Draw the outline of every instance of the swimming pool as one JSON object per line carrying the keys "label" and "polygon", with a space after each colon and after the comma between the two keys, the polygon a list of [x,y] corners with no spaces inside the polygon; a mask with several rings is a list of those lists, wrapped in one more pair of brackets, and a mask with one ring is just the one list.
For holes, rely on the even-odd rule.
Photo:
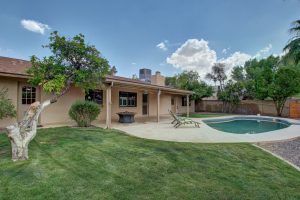
{"label": "swimming pool", "polygon": [[203,120],[207,125],[211,127],[220,131],[231,133],[240,134],[254,134],[272,131],[281,129],[289,127],[291,125],[289,122],[279,119],[271,118],[249,117],[236,117],[232,118],[218,119],[207,120]]}

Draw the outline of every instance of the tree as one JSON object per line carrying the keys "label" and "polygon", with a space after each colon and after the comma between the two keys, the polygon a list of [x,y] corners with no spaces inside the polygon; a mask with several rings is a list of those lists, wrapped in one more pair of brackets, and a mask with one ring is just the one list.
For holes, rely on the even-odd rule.
{"label": "tree", "polygon": [[290,27],[290,32],[294,35],[289,42],[284,48],[284,52],[285,50],[287,53],[287,55],[285,55],[294,59],[297,65],[300,61],[300,20],[297,20],[292,23],[293,27],[291,29]]}
{"label": "tree", "polygon": [[271,98],[274,102],[277,111],[277,115],[281,116],[284,105],[288,97],[290,97],[300,92],[300,71],[299,67],[289,63],[289,60],[284,59],[283,62],[279,57],[269,56],[268,58],[262,59],[258,61],[256,59],[249,61],[245,63],[246,77],[247,84],[246,89],[247,93],[250,93],[254,99],[258,99],[263,100],[267,98]]}
{"label": "tree", "polygon": [[171,77],[166,77],[165,79],[165,83],[167,86],[174,87],[178,87],[176,85],[176,81],[177,77],[176,75]]}
{"label": "tree", "polygon": [[240,82],[234,82],[231,80],[229,80],[227,84],[225,86],[223,90],[218,93],[218,99],[222,101],[223,103],[223,112],[232,112],[235,106],[239,103],[242,98],[243,94],[243,84]]}
{"label": "tree", "polygon": [[274,81],[268,86],[269,96],[273,99],[276,109],[278,117],[279,116],[281,116],[287,98],[300,92],[300,71],[292,67],[280,67],[275,73],[274,77]]}
{"label": "tree", "polygon": [[16,111],[14,106],[11,100],[7,98],[7,89],[2,88],[1,90],[0,88],[0,119],[8,118],[12,118],[16,116]]}
{"label": "tree", "polygon": [[232,81],[233,80],[237,82],[241,82],[245,81],[246,77],[245,78],[244,70],[243,66],[236,66],[232,69],[231,74]]}
{"label": "tree", "polygon": [[114,66],[112,66],[109,72],[110,73],[108,74],[113,76],[117,74],[117,72],[118,72],[116,67]]}
{"label": "tree", "polygon": [[40,59],[35,56],[31,56],[32,67],[27,71],[30,76],[29,82],[33,85],[40,86],[44,91],[52,94],[52,98],[41,103],[37,102],[31,104],[22,121],[13,125],[7,127],[7,134],[11,142],[12,150],[12,160],[23,160],[28,159],[28,146],[31,140],[35,137],[36,133],[38,118],[43,109],[56,101],[70,90],[71,86],[74,85],[83,89],[94,89],[104,78],[109,72],[110,68],[107,60],[103,58],[98,50],[93,45],[86,44],[84,36],[81,34],[77,35],[72,38],[68,38],[61,36],[56,31],[50,34],[50,40],[49,44],[42,47],[49,48],[52,53],[51,56]]}
{"label": "tree", "polygon": [[253,99],[258,99],[263,100],[269,97],[268,88],[269,90],[268,86],[273,82],[274,78],[274,73],[278,68],[280,60],[280,58],[278,57],[270,56],[267,58],[259,60],[255,59],[246,62],[244,66],[246,73],[246,78],[245,85],[247,96]]}
{"label": "tree", "polygon": [[212,72],[206,74],[206,79],[212,80],[215,84],[218,82],[219,82],[219,88],[221,92],[224,88],[225,81],[227,78],[225,71],[225,64],[223,63],[215,63],[212,68]]}
{"label": "tree", "polygon": [[182,89],[189,90],[193,91],[195,93],[191,96],[193,100],[198,100],[202,98],[211,96],[213,93],[213,89],[212,87],[207,85],[205,82],[200,80],[200,77],[198,73],[194,71],[183,71],[182,73],[178,74],[173,77],[168,77],[166,80],[166,85],[172,86],[176,88]]}

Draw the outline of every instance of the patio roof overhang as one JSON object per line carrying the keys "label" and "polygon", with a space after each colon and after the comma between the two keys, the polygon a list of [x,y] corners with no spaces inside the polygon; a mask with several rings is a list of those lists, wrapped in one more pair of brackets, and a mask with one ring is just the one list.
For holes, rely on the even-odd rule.
{"label": "patio roof overhang", "polygon": [[0,76],[3,77],[9,77],[18,78],[22,78],[27,79],[31,77],[28,75],[15,73],[1,72],[0,71]]}
{"label": "patio roof overhang", "polygon": [[138,80],[137,80],[126,78],[115,76],[107,76],[105,80],[105,83],[113,84],[113,86],[129,87],[132,88],[148,90],[153,90],[157,91],[160,90],[160,91],[172,94],[185,95],[191,95],[194,93],[191,91],[178,89],[166,86],[155,85]]}

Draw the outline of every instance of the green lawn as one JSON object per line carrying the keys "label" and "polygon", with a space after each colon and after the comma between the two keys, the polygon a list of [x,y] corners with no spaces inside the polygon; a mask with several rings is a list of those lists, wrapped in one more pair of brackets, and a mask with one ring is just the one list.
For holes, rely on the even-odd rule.
{"label": "green lawn", "polygon": [[[213,117],[217,117],[229,115],[230,114],[222,113],[191,113],[190,112],[189,117],[194,118],[204,118]],[[185,114],[184,116],[186,116]]]}
{"label": "green lawn", "polygon": [[249,144],[201,144],[166,142],[145,140],[131,137],[114,130],[106,130],[95,128],[84,129],[63,127],[39,130],[37,136],[30,146],[30,160],[15,163],[10,160],[10,145],[5,135],[0,134],[0,199],[44,199],[140,199],[264,199],[300,199],[300,173],[290,166]]}

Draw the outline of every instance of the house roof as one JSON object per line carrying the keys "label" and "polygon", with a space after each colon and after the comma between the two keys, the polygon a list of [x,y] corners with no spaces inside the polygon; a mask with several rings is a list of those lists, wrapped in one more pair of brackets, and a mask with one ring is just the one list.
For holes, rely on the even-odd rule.
{"label": "house roof", "polygon": [[106,76],[105,82],[110,83],[117,83],[121,84],[130,85],[147,88],[152,89],[157,89],[174,93],[185,94],[193,94],[193,92],[192,91],[177,89],[172,87],[166,86],[157,85],[149,83],[139,80],[117,76]]}
{"label": "house roof", "polygon": [[19,59],[11,58],[0,56],[0,75],[6,76],[19,77],[29,77],[29,76],[26,72],[27,69],[31,67],[31,62],[29,61]]}
{"label": "house roof", "polygon": [[[27,78],[31,77],[25,71],[31,67],[31,62],[29,61],[19,59],[11,58],[0,56],[0,76],[17,77],[23,78]],[[149,83],[139,80],[117,76],[106,76],[105,82],[108,83],[117,83],[136,86],[141,87],[143,87],[151,89],[159,89],[165,91],[176,93],[185,94],[193,94],[193,92],[191,91],[178,89],[166,86],[162,86]]]}

